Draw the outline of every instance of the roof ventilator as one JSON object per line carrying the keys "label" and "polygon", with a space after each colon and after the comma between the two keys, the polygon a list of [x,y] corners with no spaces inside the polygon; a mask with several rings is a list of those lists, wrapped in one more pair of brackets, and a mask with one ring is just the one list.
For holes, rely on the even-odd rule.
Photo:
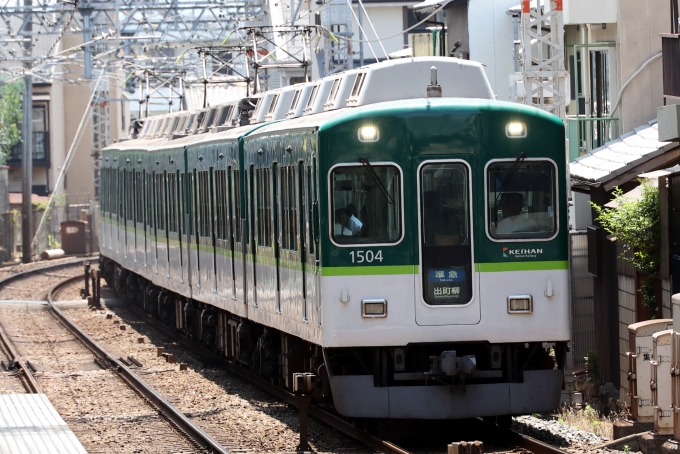
{"label": "roof ventilator", "polygon": [[431,83],[427,87],[427,98],[442,97],[442,90],[441,86],[437,82],[437,69],[435,65],[430,68],[431,74]]}

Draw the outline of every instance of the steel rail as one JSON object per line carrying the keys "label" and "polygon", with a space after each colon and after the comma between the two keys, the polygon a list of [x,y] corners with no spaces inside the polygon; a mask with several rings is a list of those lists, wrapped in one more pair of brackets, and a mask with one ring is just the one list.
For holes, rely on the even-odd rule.
{"label": "steel rail", "polygon": [[40,394],[42,393],[41,389],[31,371],[23,361],[6,334],[2,326],[0,324],[0,340],[9,357],[10,360],[19,370],[24,386],[29,393]]}
{"label": "steel rail", "polygon": [[64,262],[56,263],[50,263],[49,265],[40,267],[33,268],[29,270],[19,272],[14,274],[0,279],[0,289],[10,283],[42,272],[58,270],[58,269],[71,267],[82,263],[86,261],[94,260],[98,259],[98,254],[88,256],[80,256]]}
{"label": "steel rail", "polygon": [[[31,370],[21,358],[2,326],[0,324],[0,341],[10,360],[19,370],[24,387],[30,393],[40,394],[42,391]],[[45,266],[38,267],[16,273],[12,275],[0,279],[0,289],[15,281],[46,271],[52,271],[64,268],[75,266],[90,258],[95,258],[98,256],[94,255],[92,256],[81,256],[67,261],[56,263],[51,263]]]}
{"label": "steel rail", "polygon": [[[125,306],[141,319],[195,354],[215,360],[228,372],[238,376],[249,382],[254,384],[275,397],[298,408],[300,401],[299,397],[271,383],[267,380],[251,372],[230,363],[223,357],[218,356],[208,350],[196,345],[185,339],[176,337],[176,332],[133,304]],[[388,441],[383,440],[368,433],[356,427],[350,423],[327,411],[315,405],[309,405],[309,415],[359,441],[367,446],[385,454],[410,454],[410,452]]]}
{"label": "steel rail", "polygon": [[106,359],[116,366],[116,371],[125,382],[155,406],[165,416],[201,448],[217,454],[231,454],[226,449],[196,425],[182,413],[149,386],[130,369],[113,355],[109,353],[92,338],[84,332],[63,313],[53,302],[53,296],[60,288],[82,279],[82,275],[65,280],[51,287],[48,293],[47,301],[51,310],[62,323],[69,330],[87,347],[97,356]]}

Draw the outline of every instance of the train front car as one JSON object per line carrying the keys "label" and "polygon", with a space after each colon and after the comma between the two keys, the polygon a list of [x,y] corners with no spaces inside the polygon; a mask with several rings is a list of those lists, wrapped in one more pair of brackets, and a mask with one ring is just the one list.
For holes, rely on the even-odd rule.
{"label": "train front car", "polygon": [[345,111],[319,128],[320,230],[322,258],[321,290],[324,358],[337,411],[350,417],[442,419],[521,414],[555,409],[559,404],[566,347],[569,336],[567,245],[567,195],[564,127],[558,118],[536,109],[503,102],[449,98],[434,98],[376,104]]}

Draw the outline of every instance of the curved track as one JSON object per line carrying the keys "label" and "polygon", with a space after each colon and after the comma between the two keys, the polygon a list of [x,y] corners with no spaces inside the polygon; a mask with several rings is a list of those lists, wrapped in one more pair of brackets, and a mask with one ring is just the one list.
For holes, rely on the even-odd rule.
{"label": "curved track", "polygon": [[[153,405],[177,430],[188,438],[196,448],[202,452],[227,453],[229,452],[145,383],[127,366],[107,351],[71,321],[53,302],[53,296],[66,286],[83,279],[82,274],[64,280],[50,287],[47,293],[47,300],[53,314],[96,356],[113,364],[115,370],[128,385]],[[184,348],[206,358],[219,359],[219,364],[228,371],[245,379],[279,399],[293,405],[298,406],[300,402],[299,398],[264,379],[242,368],[230,364],[208,350],[181,338],[177,339],[175,332],[131,303],[128,307],[139,318],[165,334],[178,340]],[[374,450],[388,454],[410,454],[410,451],[374,436],[327,411],[313,405],[309,409],[310,415],[330,426],[358,440]],[[493,433],[492,437],[500,440],[504,440],[503,444],[518,447],[536,454],[566,454],[565,451],[530,437],[489,425],[482,430]],[[0,279],[0,290],[9,283],[43,272],[69,267],[80,263],[84,260],[80,258],[74,261],[33,269]],[[0,330],[0,341],[4,344],[7,339]],[[22,363],[26,371],[21,375],[29,375],[31,370]],[[19,358],[12,353],[8,351],[8,357]]]}
{"label": "curved track", "polygon": [[106,360],[115,366],[115,370],[127,384],[151,403],[178,429],[195,443],[199,447],[210,452],[220,454],[228,454],[230,453],[209,435],[203,431],[190,420],[145,383],[129,368],[114,356],[109,353],[76,325],[53,303],[53,294],[61,288],[83,278],[78,276],[63,281],[53,286],[48,292],[47,299],[50,308],[57,318],[98,357]]}

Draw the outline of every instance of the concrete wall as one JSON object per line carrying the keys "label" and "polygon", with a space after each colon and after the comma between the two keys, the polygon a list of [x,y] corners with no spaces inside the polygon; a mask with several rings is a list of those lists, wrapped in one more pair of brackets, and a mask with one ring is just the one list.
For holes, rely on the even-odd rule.
{"label": "concrete wall", "polygon": [[[362,10],[363,15],[362,20],[365,40],[373,40],[392,36],[397,34],[406,28],[403,8],[406,6],[411,6],[419,2],[409,2],[381,3],[377,4],[369,3],[363,3],[369,16]],[[404,35],[400,34],[392,38],[383,40],[382,45],[388,54],[405,48]],[[371,43],[364,43],[364,59],[371,59],[375,58],[371,48],[372,47],[378,59],[385,59],[385,53],[379,42],[373,42]],[[360,30],[358,22],[354,16],[352,18],[352,26],[353,38],[358,40]],[[359,46],[359,42],[353,42],[352,45],[355,58],[358,59]],[[354,4],[352,8],[355,15],[358,15],[358,5]],[[369,22],[368,17],[375,28],[375,33]]]}
{"label": "concrete wall", "polygon": [[[658,33],[670,31],[670,10],[668,0],[620,0],[620,18],[618,26],[619,87],[651,57],[661,51],[661,39]],[[616,114],[621,120],[620,133],[627,132],[656,118],[656,109],[663,105],[662,88],[662,60],[658,58],[639,73],[628,86],[622,96],[621,106]]]}
{"label": "concrete wall", "polygon": [[0,214],[8,212],[10,208],[9,201],[9,191],[8,166],[0,166]]}
{"label": "concrete wall", "polygon": [[506,13],[510,7],[515,6],[520,2],[516,0],[469,0],[468,12],[470,49],[470,59],[484,64],[486,72],[497,99],[505,101],[509,100],[509,76],[514,70],[514,55],[512,17]]}
{"label": "concrete wall", "polygon": [[456,3],[452,6],[446,8],[447,44],[447,49],[452,50],[456,42],[460,41],[460,45],[455,52],[463,52],[469,55],[470,51],[469,25],[468,18],[468,5],[466,1],[462,3]]}

